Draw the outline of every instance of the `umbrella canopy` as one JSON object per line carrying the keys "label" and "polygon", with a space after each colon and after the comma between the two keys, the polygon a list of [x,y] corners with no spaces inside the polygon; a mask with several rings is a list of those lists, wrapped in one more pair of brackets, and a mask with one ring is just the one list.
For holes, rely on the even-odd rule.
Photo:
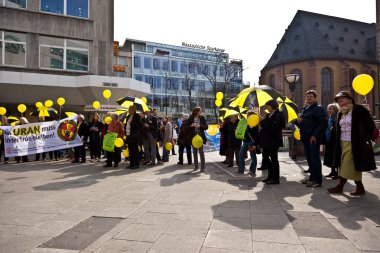
{"label": "umbrella canopy", "polygon": [[18,125],[20,123],[19,118],[12,116],[8,116],[7,121],[8,119],[8,123],[12,126]]}
{"label": "umbrella canopy", "polygon": [[35,111],[30,112],[31,117],[32,116],[41,117],[47,117],[58,116],[58,111],[53,108],[49,108],[42,106]]}
{"label": "umbrella canopy", "polygon": [[282,110],[284,114],[286,122],[290,123],[290,122],[298,117],[298,108],[296,104],[289,99],[290,98],[285,97],[284,99],[280,98],[278,98],[276,99],[279,104],[280,111],[281,110]]}
{"label": "umbrella canopy", "polygon": [[77,114],[73,112],[64,112],[64,114],[68,117],[76,116]]}
{"label": "umbrella canopy", "polygon": [[222,120],[230,116],[235,115],[240,115],[244,117],[246,117],[246,114],[248,110],[247,108],[234,107],[236,108],[228,107],[230,108],[223,108],[219,110],[220,119]]}
{"label": "umbrella canopy", "polygon": [[235,98],[231,100],[230,107],[260,107],[264,105],[268,101],[274,99],[281,98],[285,97],[283,95],[271,87],[266,85],[262,85],[258,87],[255,87],[247,88],[241,91]]}
{"label": "umbrella canopy", "polygon": [[143,111],[141,112],[149,111],[149,108],[140,98],[127,96],[122,98],[121,98],[115,101],[119,104],[119,105],[124,107],[128,108],[133,105],[135,105],[138,112],[139,111]]}

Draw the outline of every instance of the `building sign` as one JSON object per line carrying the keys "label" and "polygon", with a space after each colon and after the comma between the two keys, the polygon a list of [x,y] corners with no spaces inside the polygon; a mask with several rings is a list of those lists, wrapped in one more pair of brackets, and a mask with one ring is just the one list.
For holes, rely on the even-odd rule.
{"label": "building sign", "polygon": [[113,68],[115,72],[125,72],[125,66],[119,65],[114,65]]}
{"label": "building sign", "polygon": [[111,111],[122,110],[126,110],[126,108],[121,106],[115,105],[99,105],[101,106],[97,109],[96,109],[91,105],[87,105],[84,107],[84,111],[89,112],[94,112],[101,111],[106,112]]}
{"label": "building sign", "polygon": [[218,52],[221,53],[225,52],[225,49],[222,49],[214,47],[207,46],[195,44],[191,44],[184,42],[182,42],[182,46],[185,47],[197,49],[206,50],[214,52]]}
{"label": "building sign", "polygon": [[114,41],[114,55],[119,55],[119,42],[118,41]]}
{"label": "building sign", "polygon": [[117,83],[104,82],[102,83],[104,87],[118,87],[118,83]]}

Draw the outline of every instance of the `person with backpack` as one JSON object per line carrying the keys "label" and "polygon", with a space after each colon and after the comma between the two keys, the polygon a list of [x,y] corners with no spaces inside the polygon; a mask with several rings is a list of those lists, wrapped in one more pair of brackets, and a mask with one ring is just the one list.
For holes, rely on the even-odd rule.
{"label": "person with backpack", "polygon": [[[245,154],[249,151],[251,159],[250,167],[250,171],[249,174],[255,175],[256,173],[257,161],[256,153],[256,149],[259,143],[258,126],[252,127],[247,126],[245,132],[242,146],[239,153],[239,168],[237,173],[242,174],[244,174],[245,168]],[[248,111],[247,115],[247,119],[250,115],[256,114],[252,111]]]}
{"label": "person with backpack", "polygon": [[191,144],[191,139],[187,138],[186,129],[188,122],[189,115],[188,114],[184,114],[183,116],[183,120],[181,123],[181,125],[178,138],[179,152],[178,150],[179,156],[179,162],[176,164],[181,165],[183,165],[183,159],[184,151],[186,148],[187,157],[187,161],[190,166],[192,163]]}
{"label": "person with backpack", "polygon": [[231,115],[230,117],[230,121],[227,127],[227,144],[226,142],[227,147],[228,167],[233,167],[234,157],[235,156],[237,166],[239,163],[239,154],[241,146],[242,141],[241,140],[236,138],[235,133],[239,123],[238,115]]}
{"label": "person with backpack", "polygon": [[268,177],[261,181],[267,184],[278,184],[280,183],[278,155],[278,148],[283,146],[282,129],[285,128],[285,121],[284,116],[282,112],[278,110],[279,105],[276,100],[269,100],[265,104],[269,112],[265,117],[265,118],[259,115],[261,128],[260,133],[260,145],[263,149],[263,160],[268,168]]}

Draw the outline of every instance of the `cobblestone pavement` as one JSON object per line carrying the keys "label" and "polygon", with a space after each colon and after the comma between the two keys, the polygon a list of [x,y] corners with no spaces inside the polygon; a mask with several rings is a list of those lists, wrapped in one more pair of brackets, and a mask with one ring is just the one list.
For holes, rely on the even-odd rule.
{"label": "cobblestone pavement", "polygon": [[[364,197],[351,197],[348,193],[354,189],[353,182],[346,185],[343,195],[328,195],[325,189],[336,184],[335,180],[327,179],[320,188],[307,188],[298,182],[304,178],[303,170],[307,169],[306,162],[301,158],[295,162],[284,153],[280,153],[281,185],[263,185],[261,179],[265,176],[259,170],[256,177],[235,174],[236,167],[228,168],[220,162],[222,158],[215,152],[206,154],[206,173],[193,172],[191,165],[177,166],[177,156],[170,156],[170,162],[160,166],[150,167],[142,166],[137,170],[129,170],[125,168],[128,163],[121,163],[118,168],[103,168],[103,163],[72,164],[67,161],[49,162],[31,162],[24,164],[11,163],[0,165],[0,252],[8,253],[27,252],[156,252],[171,253],[200,252],[204,253],[259,252],[380,252],[380,170],[364,173],[363,180],[367,193]],[[325,175],[330,171],[324,167]]]}

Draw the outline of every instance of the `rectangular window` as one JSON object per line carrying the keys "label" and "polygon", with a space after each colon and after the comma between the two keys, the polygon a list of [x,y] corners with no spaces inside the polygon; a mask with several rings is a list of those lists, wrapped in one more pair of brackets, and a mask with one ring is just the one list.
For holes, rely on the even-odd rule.
{"label": "rectangular window", "polygon": [[66,0],[67,2],[67,15],[72,16],[87,18],[88,18],[88,0]]}
{"label": "rectangular window", "polygon": [[161,87],[161,77],[154,77],[154,88],[156,89],[160,89]]}
{"label": "rectangular window", "polygon": [[177,72],[178,70],[178,62],[176,61],[172,61],[171,64],[171,68],[173,72]]}
{"label": "rectangular window", "polygon": [[41,0],[41,5],[40,7],[41,11],[49,12],[54,13],[60,14],[64,14],[64,0]]}
{"label": "rectangular window", "polygon": [[152,61],[153,60],[149,57],[144,57],[144,68],[147,69],[151,69]]}
{"label": "rectangular window", "polygon": [[26,66],[26,34],[12,32],[0,31],[0,64],[5,65],[18,66],[22,67]]}
{"label": "rectangular window", "polygon": [[149,76],[145,76],[145,82],[150,84],[150,87],[153,88],[153,77]]}
{"label": "rectangular window", "polygon": [[186,73],[186,67],[185,62],[181,62],[180,65],[180,72],[182,73]]}
{"label": "rectangular window", "polygon": [[224,66],[221,66],[219,69],[219,74],[220,76],[224,76],[225,72],[224,70]]}
{"label": "rectangular window", "polygon": [[89,65],[89,42],[85,41],[56,38],[52,37],[40,36],[39,40],[40,48],[40,68],[56,69],[69,70],[87,72]]}
{"label": "rectangular window", "polygon": [[89,0],[41,0],[40,3],[40,10],[44,12],[48,12],[53,13],[65,15],[78,17],[83,18],[89,18]]}
{"label": "rectangular window", "polygon": [[159,59],[153,59],[153,69],[157,70],[160,69],[160,63]]}
{"label": "rectangular window", "polygon": [[142,81],[143,80],[143,76],[141,75],[135,75],[135,79],[139,81]]}
{"label": "rectangular window", "polygon": [[175,78],[172,80],[173,90],[178,90],[179,88],[179,80]]}
{"label": "rectangular window", "polygon": [[168,70],[169,66],[169,62],[170,61],[166,60],[162,62],[162,68],[164,71],[168,71],[169,69]]}
{"label": "rectangular window", "polygon": [[166,79],[168,80],[164,80],[167,82],[167,89],[172,89],[172,80],[169,78]]}
{"label": "rectangular window", "polygon": [[4,4],[5,6],[17,8],[26,8],[26,0],[5,0],[3,4],[3,0],[0,0],[0,5]]}
{"label": "rectangular window", "polygon": [[140,68],[140,57],[136,56],[134,56],[134,67],[136,68]]}

